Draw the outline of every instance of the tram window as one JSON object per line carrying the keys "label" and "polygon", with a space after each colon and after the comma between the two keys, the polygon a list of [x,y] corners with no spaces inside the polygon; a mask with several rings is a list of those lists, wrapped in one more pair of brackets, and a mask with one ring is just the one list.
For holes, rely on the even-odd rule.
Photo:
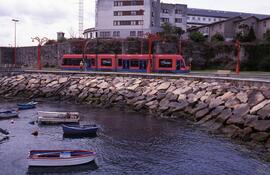
{"label": "tram window", "polygon": [[180,60],[177,60],[176,69],[176,70],[180,70],[181,64]]}
{"label": "tram window", "polygon": [[95,59],[91,59],[91,66],[95,66]]}
{"label": "tram window", "polygon": [[172,60],[170,59],[160,59],[159,62],[159,67],[162,68],[171,68],[172,66]]}
{"label": "tram window", "polygon": [[105,59],[101,59],[101,66],[112,66],[112,60],[109,58],[103,58]]}
{"label": "tram window", "polygon": [[122,59],[118,59],[118,66],[121,67],[123,66],[123,62]]}
{"label": "tram window", "polygon": [[137,60],[131,60],[130,66],[133,67],[139,67],[139,61]]}
{"label": "tram window", "polygon": [[80,61],[82,60],[78,59],[64,59],[63,65],[64,63],[64,65],[75,66],[79,66],[80,65]]}

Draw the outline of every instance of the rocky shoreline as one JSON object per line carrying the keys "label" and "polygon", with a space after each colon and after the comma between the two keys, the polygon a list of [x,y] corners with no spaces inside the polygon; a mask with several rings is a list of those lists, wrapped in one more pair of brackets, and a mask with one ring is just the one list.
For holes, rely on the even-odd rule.
{"label": "rocky shoreline", "polygon": [[247,142],[263,145],[270,152],[270,85],[257,86],[253,85],[238,84],[231,82],[226,82],[211,80],[200,80],[147,78],[116,77],[104,76],[66,75],[44,74],[20,74],[22,75],[6,76],[0,77],[0,96],[3,98],[17,97],[33,99],[36,98],[52,98],[56,100],[64,101],[69,100],[91,105],[100,106],[116,106],[127,107],[136,111],[146,111],[158,117],[177,118],[187,116],[193,121],[214,131],[219,131],[231,138]]}

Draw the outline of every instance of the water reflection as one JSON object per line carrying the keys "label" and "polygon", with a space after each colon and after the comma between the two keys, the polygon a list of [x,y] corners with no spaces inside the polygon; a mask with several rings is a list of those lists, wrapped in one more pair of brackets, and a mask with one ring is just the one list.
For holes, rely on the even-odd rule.
{"label": "water reflection", "polygon": [[90,174],[93,171],[99,168],[95,161],[93,161],[87,164],[75,166],[61,167],[29,167],[27,173],[27,175],[41,175],[56,174],[60,175],[61,174],[65,174],[82,173],[86,173]]}

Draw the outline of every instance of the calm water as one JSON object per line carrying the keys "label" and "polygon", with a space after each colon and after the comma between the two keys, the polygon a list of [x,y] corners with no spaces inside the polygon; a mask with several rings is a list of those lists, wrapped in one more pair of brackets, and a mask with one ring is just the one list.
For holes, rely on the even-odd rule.
{"label": "calm water", "polygon": [[[253,153],[238,145],[233,144],[229,140],[212,136],[185,121],[173,122],[154,119],[148,116],[116,110],[108,109],[92,109],[86,106],[58,104],[40,103],[36,110],[21,111],[19,119],[16,119],[14,125],[9,121],[0,121],[0,127],[9,130],[11,134],[10,139],[0,144],[0,175],[35,174],[74,174],[78,175],[89,174],[96,174],[121,175],[130,174],[134,175],[141,174],[151,174],[194,175],[263,175],[270,174],[270,168],[269,164],[262,161]],[[63,138],[62,133],[62,128],[59,126],[41,126],[28,124],[35,119],[37,110],[60,111],[80,111],[83,116],[82,123],[97,123],[101,128],[98,138],[83,138],[73,139]],[[87,165],[67,168],[34,168],[28,169],[26,159],[29,149],[88,149],[97,151],[97,158],[95,162]],[[16,106],[13,102],[0,102],[1,108]],[[31,133],[36,130],[40,131],[38,137],[32,136]]]}

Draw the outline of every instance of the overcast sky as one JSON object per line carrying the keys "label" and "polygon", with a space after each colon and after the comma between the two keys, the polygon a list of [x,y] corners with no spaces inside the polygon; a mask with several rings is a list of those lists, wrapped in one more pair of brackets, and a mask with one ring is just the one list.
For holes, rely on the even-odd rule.
{"label": "overcast sky", "polygon": [[[71,35],[78,35],[78,0],[0,0],[0,46],[14,46],[14,22],[11,22],[13,18],[20,20],[17,24],[17,46],[23,46],[34,45],[38,43],[32,43],[31,38],[37,36],[42,37],[46,36],[50,39],[56,39],[56,32],[61,31],[65,32],[67,38]],[[247,0],[162,0],[162,2],[171,3],[178,3],[187,4],[191,8],[201,8],[221,10],[257,13],[266,14],[270,14],[270,0],[259,0],[255,1]],[[95,0],[85,0],[85,9],[84,28],[94,27],[95,7]]]}

